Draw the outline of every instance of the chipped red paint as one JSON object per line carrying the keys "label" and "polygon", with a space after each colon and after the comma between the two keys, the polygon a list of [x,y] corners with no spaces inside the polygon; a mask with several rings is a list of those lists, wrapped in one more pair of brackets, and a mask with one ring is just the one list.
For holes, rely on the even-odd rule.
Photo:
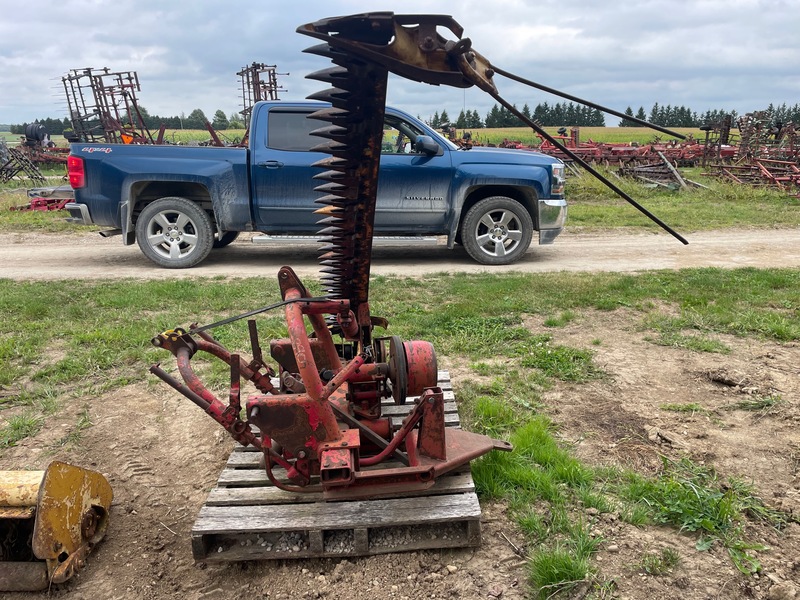
{"label": "chipped red paint", "polygon": [[321,421],[318,410],[318,406],[314,404],[310,404],[305,406],[304,407],[309,421],[309,425],[312,430],[316,430],[319,426]]}

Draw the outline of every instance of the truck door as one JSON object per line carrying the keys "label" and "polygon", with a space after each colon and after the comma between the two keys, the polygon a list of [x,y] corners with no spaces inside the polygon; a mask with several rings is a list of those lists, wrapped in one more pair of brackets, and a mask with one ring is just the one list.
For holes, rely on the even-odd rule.
{"label": "truck door", "polygon": [[[286,106],[269,109],[266,139],[251,141],[252,155],[251,159],[254,212],[254,219],[258,230],[270,233],[316,233],[320,228],[316,225],[320,217],[312,212],[321,206],[313,201],[322,195],[312,189],[324,181],[311,179],[322,170],[310,165],[330,155],[310,151],[311,147],[324,142],[323,138],[311,136],[310,132],[326,124],[306,117],[314,108]],[[411,234],[444,233],[452,171],[449,150],[445,148],[437,155],[431,156],[415,152],[413,144],[417,136],[428,133],[409,121],[393,115],[387,115],[384,130],[375,225],[377,233]]]}
{"label": "truck door", "polygon": [[453,174],[449,148],[443,147],[437,155],[428,155],[418,152],[414,146],[417,136],[429,134],[412,122],[399,116],[387,114],[385,121],[376,212],[376,232],[409,234],[444,233],[449,203],[448,201]]}
{"label": "truck door", "polygon": [[258,230],[271,233],[315,233],[319,228],[316,224],[320,217],[312,212],[320,206],[313,201],[322,195],[312,189],[322,181],[311,179],[322,170],[311,166],[315,162],[329,156],[323,153],[310,152],[310,148],[325,141],[324,139],[309,135],[311,131],[324,126],[323,122],[306,118],[314,109],[287,106],[283,107],[272,107],[269,111],[265,139],[251,140],[251,170],[255,223]]}

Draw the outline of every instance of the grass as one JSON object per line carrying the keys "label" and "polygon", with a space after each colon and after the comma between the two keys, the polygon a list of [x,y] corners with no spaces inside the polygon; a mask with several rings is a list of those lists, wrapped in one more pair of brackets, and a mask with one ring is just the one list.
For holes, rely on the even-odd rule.
{"label": "grass", "polygon": [[659,345],[678,348],[683,348],[699,352],[703,352],[725,354],[729,354],[731,351],[730,347],[719,341],[710,338],[704,335],[685,335],[674,331],[672,332],[660,332],[659,336],[655,338],[647,336],[645,339]]}
{"label": "grass", "polygon": [[643,571],[648,574],[658,576],[664,575],[669,573],[680,563],[680,556],[676,550],[669,548],[663,548],[659,553],[649,553],[644,556],[640,564]]}
{"label": "grass", "polygon": [[[527,394],[534,405],[547,384],[540,380],[513,378],[507,373],[476,389],[468,385],[456,391],[462,403],[462,411],[470,429],[509,440],[514,446],[513,453],[493,453],[473,462],[473,477],[479,494],[484,498],[506,501],[526,540],[529,579],[536,597],[542,599],[568,592],[579,584],[588,583],[598,591],[601,586],[591,559],[604,542],[601,537],[589,534],[593,525],[580,516],[589,507],[602,513],[618,511],[624,521],[640,526],[655,523],[673,526],[683,531],[695,533],[699,552],[718,545],[725,548],[736,567],[745,574],[758,572],[761,566],[753,552],[764,548],[748,540],[744,528],[749,521],[762,521],[776,528],[782,528],[791,517],[768,507],[757,497],[751,486],[733,478],[723,479],[711,468],[684,460],[672,462],[665,458],[662,471],[655,477],[646,477],[624,469],[594,468],[581,462],[557,440],[556,425],[533,406],[527,408],[506,399]],[[678,557],[671,549],[646,555],[639,567],[649,574],[662,575],[677,567]],[[681,412],[700,409],[694,406],[678,406]]]}
{"label": "grass", "polygon": [[[683,169],[684,176],[707,185],[709,189],[692,188],[682,191],[647,188],[630,179],[619,179],[611,175],[611,170],[600,167],[597,169],[634,199],[675,229],[682,233],[738,227],[795,227],[800,225],[800,199],[769,188],[753,188],[703,176],[700,169]],[[626,227],[654,231],[660,228],[615,194],[597,179],[588,175],[569,178],[566,185],[566,196],[570,203],[568,226],[590,229]]]}
{"label": "grass", "polygon": [[745,574],[756,573],[761,569],[757,558],[749,551],[765,549],[759,544],[750,542],[745,538],[744,525],[748,516],[767,522],[778,528],[786,524],[787,516],[766,506],[755,494],[751,486],[732,478],[723,481],[712,468],[692,463],[688,458],[673,462],[664,458],[664,467],[660,476],[654,479],[647,479],[635,474],[629,474],[626,481],[620,488],[621,495],[629,501],[645,506],[651,517],[656,523],[672,525],[684,531],[695,532],[699,534],[696,546],[698,550],[707,550],[716,544],[723,546],[738,569]]}
{"label": "grass", "polygon": [[783,402],[781,396],[777,394],[769,395],[755,395],[738,401],[724,407],[726,410],[738,410],[754,412],[767,412],[778,406]]}
{"label": "grass", "polygon": [[90,418],[88,406],[84,405],[84,406],[79,414],[75,425],[68,433],[53,444],[54,448],[63,447],[72,447],[80,444],[84,430],[85,430],[93,425]]}
{"label": "grass", "polygon": [[[372,313],[391,317],[391,333],[407,339],[429,339],[440,353],[469,365],[479,380],[457,391],[466,427],[514,443],[514,453],[491,453],[473,464],[475,484],[483,499],[503,499],[526,538],[530,584],[540,598],[567,591],[582,581],[600,598],[606,588],[592,561],[604,541],[592,533],[594,521],[584,511],[617,512],[622,520],[640,526],[658,522],[695,533],[700,549],[720,545],[743,572],[758,570],[756,547],[744,534],[748,522],[756,520],[779,526],[782,517],[761,502],[750,487],[697,465],[667,463],[657,477],[645,477],[619,469],[595,468],[577,459],[570,448],[559,442],[557,426],[545,412],[542,396],[560,380],[576,385],[606,376],[595,360],[595,339],[582,348],[557,343],[558,328],[608,312],[625,310],[627,317],[638,322],[643,336],[656,337],[673,331],[688,337],[715,339],[719,334],[794,342],[800,338],[800,273],[791,269],[692,269],[634,274],[597,273],[431,275],[415,279],[376,277],[371,286]],[[179,281],[165,279],[152,281],[93,281],[19,282],[0,279],[0,355],[0,447],[8,447],[36,433],[49,416],[64,406],[131,383],[145,382],[148,364],[171,359],[149,344],[150,337],[161,331],[193,322],[206,323],[272,302],[280,295],[275,282],[258,279],[202,279]],[[247,324],[238,322],[215,329],[214,335],[232,349],[248,350]],[[277,313],[258,316],[262,342],[286,334],[282,317]],[[91,419],[86,409],[58,444],[78,444]],[[228,370],[199,360],[196,364],[222,390],[226,385]],[[549,334],[534,334],[523,323],[531,319],[549,324]],[[780,400],[748,397],[763,404],[738,410],[762,410]],[[675,405],[661,408],[689,413],[699,407]],[[308,282],[311,295],[319,293],[317,282]],[[704,351],[699,347],[681,345],[683,351]]]}
{"label": "grass", "polygon": [[43,417],[26,411],[25,413],[14,415],[8,419],[6,425],[0,428],[0,449],[14,446],[18,442],[37,433],[41,428],[43,424]]}

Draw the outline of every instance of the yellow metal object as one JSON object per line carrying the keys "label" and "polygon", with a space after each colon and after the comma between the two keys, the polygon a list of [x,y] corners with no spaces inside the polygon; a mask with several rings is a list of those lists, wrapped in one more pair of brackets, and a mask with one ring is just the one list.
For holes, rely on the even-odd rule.
{"label": "yellow metal object", "polygon": [[40,484],[44,476],[44,471],[0,471],[0,508],[5,507],[30,507],[36,505],[38,494]]}
{"label": "yellow metal object", "polygon": [[87,556],[95,544],[103,538],[108,525],[109,511],[113,495],[110,485],[100,473],[54,460],[45,471],[0,471],[0,591],[29,591],[45,589],[51,583],[62,583],[83,567]]}

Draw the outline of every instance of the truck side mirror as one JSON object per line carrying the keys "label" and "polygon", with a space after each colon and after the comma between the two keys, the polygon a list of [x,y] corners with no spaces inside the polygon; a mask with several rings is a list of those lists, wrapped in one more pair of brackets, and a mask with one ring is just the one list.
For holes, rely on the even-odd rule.
{"label": "truck side mirror", "polygon": [[440,147],[432,137],[424,135],[417,137],[415,141],[415,148],[418,153],[423,153],[427,155],[435,155],[439,153]]}

